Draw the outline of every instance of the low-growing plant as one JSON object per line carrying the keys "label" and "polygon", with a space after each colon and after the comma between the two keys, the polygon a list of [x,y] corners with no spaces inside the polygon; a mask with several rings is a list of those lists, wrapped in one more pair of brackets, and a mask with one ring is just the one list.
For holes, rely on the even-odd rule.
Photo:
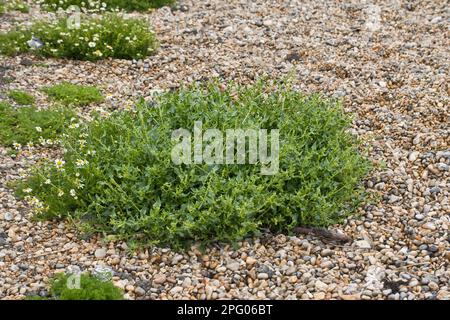
{"label": "low-growing plant", "polygon": [[91,275],[85,274],[79,275],[79,288],[76,287],[71,283],[76,281],[70,278],[75,275],[59,273],[55,277],[51,282],[51,287],[50,291],[51,297],[47,298],[38,296],[28,296],[26,300],[123,300],[123,293],[121,289],[113,285],[112,281],[103,281]]}
{"label": "low-growing plant", "polygon": [[50,11],[55,11],[60,8],[65,9],[73,5],[90,10],[107,10],[122,9],[128,11],[146,11],[153,8],[157,8],[168,5],[171,5],[176,1],[172,0],[99,0],[95,1],[75,0],[43,0],[43,7]]}
{"label": "low-growing plant", "polygon": [[33,106],[27,106],[15,108],[5,102],[0,102],[0,144],[11,147],[12,146],[19,148],[19,145],[24,145],[30,142],[33,143],[57,139],[70,120],[76,116],[75,112],[66,108],[45,109],[39,110]]}
{"label": "low-growing plant", "polygon": [[60,102],[65,105],[84,106],[93,103],[98,103],[103,101],[103,97],[99,89],[95,87],[91,86],[86,86],[73,84],[66,82],[64,82],[59,84],[52,86],[44,88],[43,91],[52,99],[56,101]]}
{"label": "low-growing plant", "polygon": [[20,90],[12,90],[8,92],[8,97],[12,99],[13,101],[19,105],[30,105],[34,104],[35,100],[34,96],[24,91]]}
{"label": "low-growing plant", "polygon": [[29,11],[29,7],[24,1],[18,0],[10,0],[8,1],[0,1],[0,14],[2,14],[6,12],[7,11],[18,11],[24,13],[28,13]]}
{"label": "low-growing plant", "polygon": [[150,31],[146,19],[133,18],[127,19],[118,14],[108,13],[101,18],[87,17],[82,17],[79,28],[72,28],[65,18],[61,18],[54,23],[42,21],[36,22],[29,27],[21,26],[4,34],[0,34],[0,53],[8,55],[33,51],[37,54],[49,57],[63,57],[82,60],[89,60],[93,61],[110,57],[128,59],[139,59],[153,53],[157,46],[157,42],[154,33]]}
{"label": "low-growing plant", "polygon": [[[362,199],[363,191],[360,181],[369,169],[368,161],[358,150],[358,141],[347,131],[351,121],[344,115],[339,102],[324,99],[318,95],[306,96],[291,89],[287,84],[260,81],[254,85],[245,87],[229,84],[226,89],[216,84],[183,88],[157,96],[149,106],[143,100],[136,105],[134,112],[117,111],[107,118],[97,118],[70,131],[63,139],[64,157],[35,168],[33,174],[18,187],[18,193],[45,207],[37,216],[44,218],[69,217],[91,232],[102,232],[141,244],[182,246],[192,241],[207,243],[211,241],[238,241],[245,237],[259,234],[262,229],[287,232],[299,225],[326,226],[340,221],[351,213]],[[171,157],[172,148],[177,144],[171,138],[173,130],[180,128],[192,129],[197,120],[203,121],[203,129],[213,128],[224,132],[228,129],[279,129],[279,171],[273,175],[261,175],[260,166],[252,164],[174,164]],[[34,192],[26,194],[21,191],[26,188]]]}

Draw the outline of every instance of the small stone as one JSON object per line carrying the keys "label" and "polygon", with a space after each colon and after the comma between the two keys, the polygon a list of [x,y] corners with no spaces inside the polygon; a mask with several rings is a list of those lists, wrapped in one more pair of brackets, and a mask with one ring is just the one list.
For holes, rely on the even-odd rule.
{"label": "small stone", "polygon": [[410,153],[408,159],[409,161],[414,162],[418,157],[420,153],[416,151],[414,151]]}
{"label": "small stone", "polygon": [[22,60],[21,58],[20,64],[24,66],[29,66],[33,65],[33,61],[29,59],[25,58],[23,58]]}
{"label": "small stone", "polygon": [[428,287],[433,291],[435,291],[439,290],[439,285],[434,282],[432,282],[432,281],[428,283]]}
{"label": "small stone", "polygon": [[441,300],[450,300],[450,292],[445,290],[441,290],[437,293],[436,298],[436,299]]}
{"label": "small stone", "polygon": [[205,288],[206,299],[209,300],[212,298],[212,295],[214,291],[212,287],[208,285]]}
{"label": "small stone", "polygon": [[409,284],[410,287],[414,287],[420,284],[419,283],[416,279],[414,279],[410,281]]}
{"label": "small stone", "polygon": [[299,53],[295,52],[290,52],[292,53],[287,54],[285,58],[286,61],[290,62],[294,61],[298,61],[301,60],[301,57]]}
{"label": "small stone", "polygon": [[288,268],[285,273],[288,277],[289,276],[295,273],[296,272],[296,268],[293,266],[292,266]]}
{"label": "small stone", "polygon": [[96,258],[101,259],[103,259],[106,255],[106,250],[103,248],[98,248],[100,249],[96,249],[94,254]]}
{"label": "small stone", "polygon": [[97,265],[92,272],[92,275],[97,278],[104,282],[110,281],[112,278],[113,274],[113,270],[107,266],[101,265]]}
{"label": "small stone", "polygon": [[441,16],[437,16],[435,17],[431,20],[432,25],[433,24],[436,24],[441,22],[442,21],[442,17]]}
{"label": "small stone", "polygon": [[114,284],[114,285],[123,290],[125,289],[127,282],[127,280],[118,280],[120,281],[116,281]]}
{"label": "small stone", "polygon": [[257,278],[261,280],[268,279],[269,277],[270,276],[266,273],[258,273]]}
{"label": "small stone", "polygon": [[138,256],[139,259],[142,260],[146,260],[148,257],[148,255],[144,253],[140,253]]}
{"label": "small stone", "polygon": [[395,195],[391,195],[389,198],[388,203],[389,203],[391,204],[399,201],[403,198]]}
{"label": "small stone", "polygon": [[71,274],[81,274],[82,272],[81,268],[77,265],[69,265],[66,269],[66,273]]}
{"label": "small stone", "polygon": [[424,224],[423,223],[422,228],[429,230],[436,230],[436,226],[433,224],[435,223],[429,222]]}
{"label": "small stone", "polygon": [[321,268],[324,269],[330,269],[334,267],[334,265],[332,261],[323,261],[320,265]]}
{"label": "small stone", "polygon": [[333,255],[335,253],[331,250],[329,249],[325,249],[323,250],[322,250],[320,255],[323,257],[328,257]]}
{"label": "small stone", "polygon": [[144,296],[146,292],[145,291],[144,289],[140,287],[136,287],[134,291],[134,293],[138,296]]}
{"label": "small stone", "polygon": [[380,183],[375,184],[374,188],[375,186],[375,190],[376,189],[381,191],[384,190],[385,186],[385,183],[384,182],[380,182]]}
{"label": "small stone", "polygon": [[450,251],[446,251],[445,256],[444,254],[445,258],[449,261],[447,262],[450,262]]}
{"label": "small stone", "polygon": [[441,189],[439,187],[435,186],[431,188],[430,191],[432,194],[437,194],[441,192]]}
{"label": "small stone", "polygon": [[321,300],[325,299],[325,293],[323,292],[319,292],[314,294],[314,299],[317,300]]}
{"label": "small stone", "polygon": [[258,261],[255,258],[248,256],[246,259],[246,263],[248,266],[252,266]]}
{"label": "small stone", "polygon": [[360,294],[351,294],[347,295],[342,295],[340,296],[342,300],[360,300]]}
{"label": "small stone", "polygon": [[10,212],[6,212],[4,215],[4,220],[8,221],[12,221],[14,219],[14,215]]}
{"label": "small stone", "polygon": [[233,26],[231,26],[231,25],[223,29],[223,32],[226,33],[232,33],[234,29]]}
{"label": "small stone", "polygon": [[182,287],[184,288],[188,288],[192,285],[192,281],[191,278],[187,277],[183,280]]}
{"label": "small stone", "polygon": [[222,273],[226,271],[227,269],[227,267],[223,266],[218,266],[216,269],[216,270],[218,273]]}
{"label": "small stone", "polygon": [[172,258],[171,264],[174,265],[178,264],[179,262],[183,260],[184,256],[183,258],[183,255],[178,254],[176,255]]}
{"label": "small stone", "polygon": [[328,287],[328,285],[323,282],[319,280],[316,280],[315,285],[316,290],[321,291],[326,291]]}
{"label": "small stone", "polygon": [[166,276],[163,274],[158,274],[153,277],[153,283],[158,284],[162,284],[166,282]]}
{"label": "small stone", "polygon": [[169,292],[172,296],[173,295],[177,294],[183,291],[183,288],[179,286],[177,286],[173,287]]}
{"label": "small stone", "polygon": [[371,244],[366,240],[359,240],[354,242],[357,247],[363,249],[369,249],[371,248]]}
{"label": "small stone", "polygon": [[228,267],[226,268],[232,271],[238,271],[240,268],[240,263],[235,261],[231,261],[233,262],[229,262],[226,267]]}
{"label": "small stone", "polygon": [[189,7],[186,5],[180,5],[179,9],[180,9],[181,12],[185,12],[189,11]]}

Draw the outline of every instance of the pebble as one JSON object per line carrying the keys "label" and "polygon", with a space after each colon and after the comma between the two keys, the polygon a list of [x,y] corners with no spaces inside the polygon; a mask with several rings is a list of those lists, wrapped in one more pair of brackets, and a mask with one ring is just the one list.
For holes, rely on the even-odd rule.
{"label": "pebble", "polygon": [[238,271],[240,268],[240,263],[238,262],[232,261],[234,262],[229,262],[226,267],[228,267],[226,268],[232,271]]}
{"label": "pebble", "polygon": [[143,288],[139,287],[137,287],[134,289],[134,293],[138,296],[143,296],[147,293],[146,292]]}
{"label": "pebble", "polygon": [[296,272],[296,268],[293,266],[292,266],[288,268],[285,273],[288,277],[289,276],[295,273]]}
{"label": "pebble", "polygon": [[266,273],[260,273],[257,275],[258,279],[262,280],[264,279],[268,279],[269,277],[270,276]]}
{"label": "pebble", "polygon": [[430,230],[436,230],[436,228],[435,224],[431,222],[428,222],[424,224],[423,223],[422,228]]}
{"label": "pebble", "polygon": [[321,291],[326,291],[328,289],[328,285],[323,282],[319,280],[317,280],[314,285],[316,289],[316,290]]}
{"label": "pebble", "polygon": [[363,249],[369,249],[371,248],[371,244],[366,240],[357,240],[359,241],[355,241],[354,243],[358,248]]}
{"label": "pebble", "polygon": [[182,284],[182,287],[185,288],[189,288],[192,284],[192,280],[188,277],[186,278],[185,278]]}
{"label": "pebble", "polygon": [[246,259],[246,264],[251,267],[252,266],[255,264],[256,264],[257,260],[255,258],[248,256]]}
{"label": "pebble", "polygon": [[416,151],[414,151],[410,153],[408,159],[410,160],[408,161],[414,162],[418,157],[420,153]]}
{"label": "pebble", "polygon": [[162,284],[166,282],[166,276],[163,274],[158,274],[153,277],[153,283],[158,284]]}
{"label": "pebble", "polygon": [[4,215],[4,219],[7,221],[12,221],[14,219],[14,215],[10,212],[5,212]]}
{"label": "pebble", "polygon": [[94,256],[99,259],[103,259],[106,255],[106,250],[104,248],[100,248],[95,250]]}
{"label": "pebble", "polygon": [[321,256],[324,257],[328,257],[333,255],[335,253],[331,250],[329,249],[325,249],[321,251]]}

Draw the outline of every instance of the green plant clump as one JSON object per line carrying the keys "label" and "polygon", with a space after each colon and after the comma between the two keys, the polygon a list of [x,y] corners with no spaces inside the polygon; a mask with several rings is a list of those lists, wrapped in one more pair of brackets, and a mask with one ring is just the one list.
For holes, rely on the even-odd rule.
{"label": "green plant clump", "polygon": [[58,138],[65,126],[76,114],[71,110],[65,108],[45,109],[39,110],[33,106],[27,106],[15,108],[3,102],[0,102],[0,144],[7,146],[20,145],[26,144],[30,142],[35,143],[35,142],[51,140]]}
{"label": "green plant clump", "polygon": [[103,101],[103,97],[99,89],[95,87],[72,84],[67,82],[65,82],[49,87],[44,88],[43,90],[48,96],[56,101],[60,102],[65,105],[81,106],[85,106],[92,103],[98,103]]}
{"label": "green plant clump", "polygon": [[25,299],[30,300],[123,300],[123,292],[110,281],[103,281],[93,276],[85,274],[81,274],[79,280],[79,288],[76,287],[76,279],[71,275],[62,273],[55,276],[51,283],[51,298],[45,298],[37,296],[30,296]]}
{"label": "green plant clump", "polygon": [[168,5],[171,5],[176,1],[172,0],[106,0],[90,1],[88,2],[84,0],[43,0],[43,7],[50,11],[55,11],[59,8],[67,9],[69,7],[75,5],[81,8],[93,9],[102,10],[107,9],[111,10],[118,9],[123,9],[127,11],[146,11],[153,8],[157,8]]}
{"label": "green plant clump", "polygon": [[[73,59],[94,61],[106,58],[139,59],[153,53],[157,46],[157,42],[154,33],[149,28],[146,19],[133,18],[127,19],[115,13],[109,13],[100,18],[82,16],[79,28],[71,25],[66,18],[61,18],[55,23],[43,21],[36,22],[29,28],[22,26],[0,35],[0,54],[11,55],[32,51],[40,55],[48,57],[64,57]],[[33,35],[36,40],[30,44]]]}
{"label": "green plant clump", "polygon": [[34,104],[35,100],[34,96],[24,91],[20,90],[12,90],[8,92],[8,97],[12,99],[13,101],[19,105],[30,105]]}
{"label": "green plant clump", "polygon": [[24,1],[18,0],[10,0],[6,1],[0,1],[0,14],[2,14],[6,12],[7,11],[18,11],[22,13],[29,13],[29,7]]}
{"label": "green plant clump", "polygon": [[[244,87],[230,84],[225,88],[215,84],[189,87],[157,96],[151,106],[141,101],[136,105],[135,112],[117,111],[107,118],[98,118],[69,132],[62,142],[66,152],[63,159],[37,167],[30,177],[17,189],[30,188],[34,191],[29,196],[45,204],[48,209],[38,215],[43,218],[72,217],[85,231],[106,233],[138,244],[183,246],[192,242],[239,241],[245,237],[259,234],[262,229],[287,232],[299,225],[325,226],[341,221],[362,201],[363,191],[359,182],[369,169],[368,160],[358,152],[358,141],[346,131],[351,123],[338,102],[322,99],[319,95],[305,96],[291,89],[288,84],[260,81],[254,85]],[[229,129],[279,129],[279,171],[272,175],[261,175],[261,163],[249,164],[175,164],[171,157],[173,148],[179,143],[171,137],[173,130],[184,128],[192,132],[196,121],[202,121],[203,130],[216,129],[224,133]],[[203,150],[214,143],[205,140]]]}

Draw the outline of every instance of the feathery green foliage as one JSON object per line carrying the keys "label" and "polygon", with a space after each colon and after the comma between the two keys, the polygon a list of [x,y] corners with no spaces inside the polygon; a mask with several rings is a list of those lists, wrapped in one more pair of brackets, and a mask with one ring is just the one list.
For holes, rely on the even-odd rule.
{"label": "feathery green foliage", "polygon": [[70,119],[76,116],[75,112],[66,108],[56,108],[39,110],[33,106],[27,106],[15,108],[4,102],[0,102],[0,144],[7,146],[15,146],[20,147],[16,144],[24,145],[30,142],[34,143],[42,141],[52,140],[58,138],[65,126],[69,123]]}
{"label": "feathery green foliage", "polygon": [[12,99],[13,101],[19,105],[32,105],[35,101],[35,97],[30,94],[24,91],[20,90],[12,90],[8,92],[8,97]]}
{"label": "feathery green foliage", "polygon": [[44,88],[43,91],[52,99],[66,105],[80,106],[84,106],[93,103],[98,103],[103,101],[103,97],[99,89],[95,87],[72,84],[67,82],[65,82],[52,86]]}
{"label": "feathery green foliage", "polygon": [[83,274],[80,275],[80,288],[74,288],[67,284],[73,281],[70,277],[73,275],[60,273],[55,276],[51,283],[51,297],[47,298],[36,296],[30,296],[25,299],[28,300],[123,300],[123,293],[121,289],[113,285],[112,281],[103,281],[91,275]]}

